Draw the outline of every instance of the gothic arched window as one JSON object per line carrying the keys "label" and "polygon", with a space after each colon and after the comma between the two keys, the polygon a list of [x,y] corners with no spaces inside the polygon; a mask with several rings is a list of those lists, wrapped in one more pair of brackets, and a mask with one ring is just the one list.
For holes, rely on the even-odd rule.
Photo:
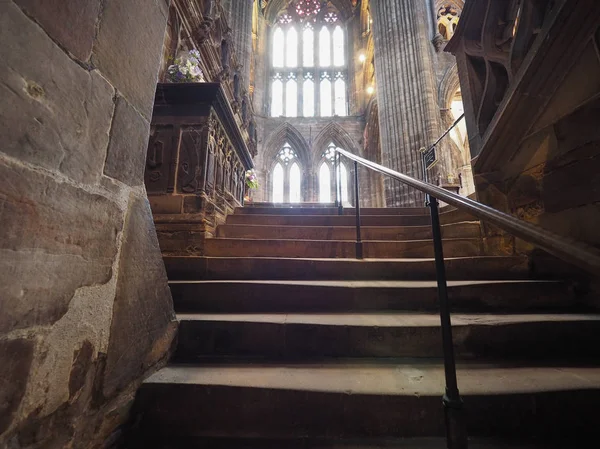
{"label": "gothic arched window", "polygon": [[[336,149],[337,147],[332,141],[323,153],[321,158],[321,162],[319,170],[319,202],[324,203],[331,203],[336,196],[336,182],[335,163]],[[347,204],[348,202],[348,171],[344,162],[340,159],[339,171],[338,175],[340,179],[341,191],[341,202]]]}
{"label": "gothic arched window", "polygon": [[302,202],[302,172],[296,152],[292,148],[289,143],[286,142],[275,158],[273,168],[271,173],[272,191],[272,201],[275,203],[289,202],[290,203],[298,203]]}
{"label": "gothic arched window", "polygon": [[345,31],[339,19],[337,10],[330,3],[319,0],[295,0],[278,16],[271,35],[272,41],[271,52],[271,117],[284,116],[288,117],[339,116],[347,116],[347,49]]}

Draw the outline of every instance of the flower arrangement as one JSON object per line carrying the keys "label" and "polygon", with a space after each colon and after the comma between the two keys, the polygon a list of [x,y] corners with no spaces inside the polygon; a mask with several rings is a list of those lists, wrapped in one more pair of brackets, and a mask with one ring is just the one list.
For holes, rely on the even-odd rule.
{"label": "flower arrangement", "polygon": [[257,177],[255,172],[253,168],[250,170],[246,171],[245,178],[246,186],[250,189],[257,189],[259,185]]}
{"label": "flower arrangement", "polygon": [[169,66],[167,70],[168,80],[173,83],[188,82],[205,82],[204,74],[200,67],[200,54],[198,50],[193,49],[181,55],[174,60],[172,65]]}

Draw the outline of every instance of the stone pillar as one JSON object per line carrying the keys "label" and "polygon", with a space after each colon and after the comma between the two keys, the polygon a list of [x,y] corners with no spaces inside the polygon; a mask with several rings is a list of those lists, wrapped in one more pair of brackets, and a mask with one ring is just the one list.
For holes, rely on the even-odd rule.
{"label": "stone pillar", "polygon": [[238,62],[243,66],[241,70],[244,78],[244,83],[243,87],[247,90],[249,89],[251,64],[252,60],[252,26],[253,0],[236,0],[234,1],[224,2],[224,6],[228,15],[227,19],[232,32],[235,52]]}
{"label": "stone pillar", "polygon": [[[372,5],[377,89],[383,165],[418,179],[423,178],[421,157],[418,150],[433,143],[441,132],[439,109],[437,103],[432,52],[428,30],[427,3],[420,0],[373,0]],[[386,206],[422,206],[425,198],[421,192],[386,178],[385,185]]]}

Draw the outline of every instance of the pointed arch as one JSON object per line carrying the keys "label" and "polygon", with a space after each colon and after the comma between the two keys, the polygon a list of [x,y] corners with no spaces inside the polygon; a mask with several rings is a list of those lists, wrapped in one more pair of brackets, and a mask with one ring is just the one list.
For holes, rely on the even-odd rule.
{"label": "pointed arch", "polygon": [[332,142],[341,148],[351,152],[357,155],[361,155],[361,152],[357,144],[340,124],[332,121],[325,126],[319,133],[315,139],[313,145],[313,149],[312,153],[314,167],[320,161],[322,153],[327,149],[328,145]]}
{"label": "pointed arch", "polygon": [[286,142],[289,143],[296,152],[302,166],[307,167],[310,160],[309,156],[310,152],[309,147],[306,141],[299,131],[287,121],[273,131],[270,135],[264,146],[264,157],[266,162],[268,163],[274,159]]}
{"label": "pointed arch", "polygon": [[451,102],[454,95],[460,86],[460,82],[458,72],[457,64],[453,64],[450,68],[447,69],[442,79],[438,88],[438,103],[440,107],[445,109],[448,108]]}

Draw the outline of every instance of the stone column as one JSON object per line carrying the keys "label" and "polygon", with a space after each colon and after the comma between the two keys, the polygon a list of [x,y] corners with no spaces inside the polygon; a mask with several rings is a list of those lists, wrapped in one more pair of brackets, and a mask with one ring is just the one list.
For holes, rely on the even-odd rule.
{"label": "stone column", "polygon": [[[383,165],[418,179],[423,178],[421,157],[418,150],[433,143],[441,132],[441,128],[434,76],[433,58],[428,27],[428,17],[427,3],[420,0],[373,0],[372,4],[376,75]],[[419,191],[386,178],[385,185],[386,206],[422,206],[425,198]]]}
{"label": "stone column", "polygon": [[252,60],[252,26],[253,0],[237,0],[233,1],[229,0],[222,3],[227,14],[228,23],[232,31],[233,40],[235,52],[238,62],[244,67],[241,69],[244,79],[243,87],[247,90],[249,89],[251,64]]}

